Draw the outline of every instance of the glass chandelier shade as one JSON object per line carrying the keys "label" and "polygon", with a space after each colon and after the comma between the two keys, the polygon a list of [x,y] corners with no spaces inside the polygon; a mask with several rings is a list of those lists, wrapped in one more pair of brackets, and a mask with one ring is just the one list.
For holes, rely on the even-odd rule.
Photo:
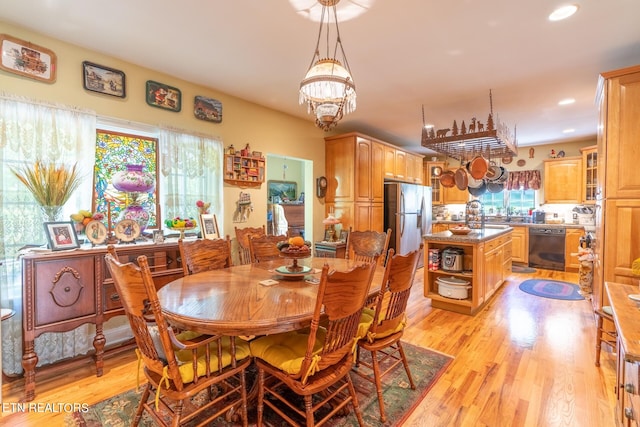
{"label": "glass chandelier shade", "polygon": [[[317,126],[326,131],[334,128],[344,115],[356,110],[356,95],[355,86],[342,45],[339,33],[336,10],[335,6],[338,1],[317,0],[322,6],[322,15],[316,48],[309,68],[300,85],[299,100],[300,104],[307,104],[308,112],[315,115]],[[333,58],[329,54],[329,25],[330,21],[327,11],[328,7],[332,7],[336,32],[336,38]],[[326,29],[327,49],[327,57],[320,59],[320,42],[322,38],[323,27]],[[339,52],[342,57],[342,62],[336,58]]]}

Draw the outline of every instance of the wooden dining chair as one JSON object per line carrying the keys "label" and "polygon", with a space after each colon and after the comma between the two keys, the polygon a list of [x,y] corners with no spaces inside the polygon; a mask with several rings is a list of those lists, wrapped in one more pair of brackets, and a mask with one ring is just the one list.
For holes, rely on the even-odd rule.
{"label": "wooden dining chair", "polygon": [[[383,281],[374,309],[364,308],[361,323],[370,323],[369,328],[358,341],[356,362],[354,372],[374,384],[376,388],[381,421],[386,423],[386,418],[383,395],[382,378],[402,362],[412,390],[416,388],[412,377],[407,359],[400,340],[406,325],[406,308],[420,257],[423,251],[423,244],[419,249],[411,252],[406,255],[394,255],[394,249],[389,250]],[[371,352],[371,362],[366,362],[361,359],[361,349]],[[385,370],[381,372],[381,364]],[[369,369],[362,369],[363,366]]]}
{"label": "wooden dining chair", "polygon": [[280,251],[278,248],[278,243],[287,241],[288,237],[285,235],[264,235],[266,236],[254,237],[250,237],[249,241],[250,255],[251,263],[262,262],[278,259],[280,258]]}
{"label": "wooden dining chair", "polygon": [[[614,327],[612,330],[612,326],[614,323],[611,306],[603,306],[602,308],[594,310],[594,314],[596,315],[596,343],[595,366],[600,367],[600,360],[602,344],[606,344],[615,350],[617,343],[617,334]],[[609,322],[606,326],[604,322],[606,320]]]}
{"label": "wooden dining chair", "polygon": [[[329,273],[330,267],[326,263],[322,270],[313,317],[309,329],[265,336],[251,341],[250,346],[258,372],[258,393],[257,426],[261,426],[265,405],[290,424],[311,426],[322,424],[348,405],[352,405],[360,427],[364,425],[355,390],[349,373],[354,359],[354,343],[364,303],[376,268],[376,263],[358,265],[349,271],[334,271]],[[329,412],[319,421],[315,421],[315,411],[330,404]],[[304,398],[304,408],[291,401],[292,395],[287,389]],[[321,315],[327,317],[323,321],[323,327],[319,327]],[[299,424],[299,418],[306,420]]]}
{"label": "wooden dining chair", "polygon": [[210,270],[231,267],[233,263],[231,255],[231,242],[228,235],[224,238],[211,240],[207,239],[187,240],[179,239],[178,243],[182,264],[184,276]]}
{"label": "wooden dining chair", "polygon": [[[157,424],[164,426],[178,426],[197,419],[199,426],[207,425],[220,416],[229,416],[239,410],[243,425],[247,427],[247,399],[245,371],[252,361],[248,343],[233,337],[203,335],[188,331],[176,335],[163,316],[146,256],[142,255],[137,258],[138,265],[120,262],[114,247],[110,244],[105,260],[133,332],[139,359],[143,364],[147,381],[132,425],[137,427],[145,410]],[[204,402],[199,406],[191,398],[201,393]],[[165,420],[168,414],[170,421]]]}
{"label": "wooden dining chair", "polygon": [[352,258],[356,261],[366,263],[374,261],[378,261],[384,265],[386,253],[388,249],[391,235],[391,229],[387,229],[386,233],[374,231],[353,231],[350,227],[347,239],[345,258]]}
{"label": "wooden dining chair", "polygon": [[248,227],[242,228],[234,227],[239,250],[239,258],[241,264],[250,264],[251,262],[250,252],[249,245],[249,241],[250,237],[257,237],[266,235],[266,228],[264,224],[263,226],[259,227]]}

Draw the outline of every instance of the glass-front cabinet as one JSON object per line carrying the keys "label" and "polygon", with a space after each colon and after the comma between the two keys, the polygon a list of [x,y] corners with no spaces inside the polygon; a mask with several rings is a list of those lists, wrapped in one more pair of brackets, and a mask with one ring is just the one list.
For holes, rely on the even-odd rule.
{"label": "glass-front cabinet", "polygon": [[440,182],[440,176],[444,169],[445,163],[437,161],[427,161],[424,168],[425,178],[425,185],[432,187],[432,205],[440,205],[444,204],[443,190],[442,186]]}
{"label": "glass-front cabinet", "polygon": [[597,193],[597,182],[598,178],[597,169],[597,145],[593,146],[585,147],[580,150],[582,154],[583,162],[583,191],[582,202],[586,204],[595,204]]}

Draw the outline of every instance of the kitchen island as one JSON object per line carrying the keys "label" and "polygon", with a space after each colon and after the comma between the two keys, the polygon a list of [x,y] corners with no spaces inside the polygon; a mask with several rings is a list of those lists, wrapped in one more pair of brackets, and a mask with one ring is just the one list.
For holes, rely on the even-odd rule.
{"label": "kitchen island", "polygon": [[[450,231],[445,231],[424,235],[424,295],[432,300],[433,307],[465,314],[473,315],[482,308],[499,288],[511,272],[512,256],[512,228],[507,226],[490,226],[482,229],[474,230],[470,233],[465,235],[455,235]],[[451,263],[445,264],[443,254],[446,248],[457,248],[453,252],[461,253],[460,262],[455,263],[455,267],[451,269]],[[466,292],[454,292],[452,297],[447,284],[443,285],[438,279],[461,283],[468,282],[468,285],[458,285],[466,288]],[[437,251],[440,261],[437,265],[433,266],[433,259],[429,259]]]}

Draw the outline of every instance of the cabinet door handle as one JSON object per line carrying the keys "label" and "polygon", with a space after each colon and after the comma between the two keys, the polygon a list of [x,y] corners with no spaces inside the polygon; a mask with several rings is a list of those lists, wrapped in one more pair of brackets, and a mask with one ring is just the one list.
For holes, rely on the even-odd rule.
{"label": "cabinet door handle", "polygon": [[626,419],[633,420],[634,418],[633,409],[628,407],[625,407],[624,410],[624,415]]}
{"label": "cabinet door handle", "polygon": [[635,388],[633,383],[628,383],[624,386],[625,392],[626,392],[630,394],[635,394]]}
{"label": "cabinet door handle", "polygon": [[110,300],[113,301],[119,301],[120,297],[119,299],[119,294],[115,293],[110,296]]}

